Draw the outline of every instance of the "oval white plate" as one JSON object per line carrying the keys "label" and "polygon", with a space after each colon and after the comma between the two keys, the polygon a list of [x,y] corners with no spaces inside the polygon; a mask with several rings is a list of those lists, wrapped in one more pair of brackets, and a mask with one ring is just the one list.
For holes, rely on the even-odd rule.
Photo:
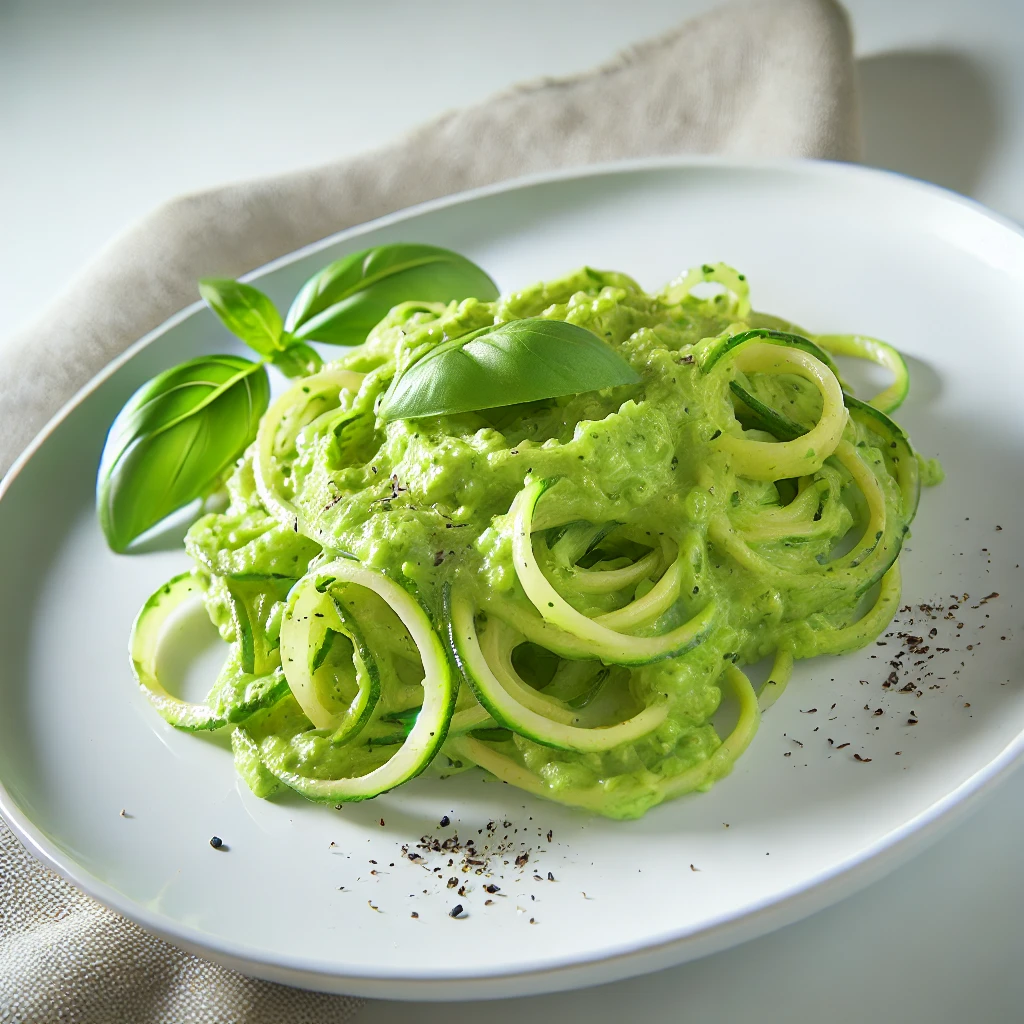
{"label": "oval white plate", "polygon": [[[106,550],[93,516],[93,475],[106,428],[129,393],[149,375],[197,353],[234,348],[208,311],[194,306],[141,342],[64,410],[7,479],[0,505],[0,608],[5,656],[0,681],[0,810],[28,846],[81,888],[170,941],[255,975],[313,988],[391,998],[464,998],[541,992],[610,980],[685,961],[768,931],[838,899],[907,857],[1014,764],[1024,745],[1024,704],[1016,651],[1024,586],[1018,510],[1024,487],[1024,413],[1021,408],[1024,235],[985,210],[935,188],[855,167],[809,163],[744,165],[708,160],[668,160],[533,179],[427,205],[342,234],[252,275],[284,307],[307,275],[344,252],[395,239],[450,245],[482,263],[507,290],[585,263],[624,270],[652,289],[694,263],[724,260],[748,274],[755,304],[823,332],[857,331],[890,339],[911,357],[912,392],[899,416],[922,453],[941,456],[949,479],[926,493],[906,551],[903,631],[922,638],[911,654],[901,636],[852,656],[803,663],[734,773],[710,792],[664,805],[632,824],[590,819],[469,774],[445,782],[419,781],[375,802],[334,811],[289,798],[259,802],[236,780],[224,742],[175,732],[160,721],[133,684],[125,655],[129,626],[145,596],[188,561],[178,550],[118,558]],[[455,833],[488,851],[486,876],[460,854],[426,852],[418,863],[401,856],[401,846]],[[883,688],[895,651],[904,650],[898,687]],[[447,915],[457,902],[469,912],[458,921]],[[209,847],[216,833],[228,849]]]}

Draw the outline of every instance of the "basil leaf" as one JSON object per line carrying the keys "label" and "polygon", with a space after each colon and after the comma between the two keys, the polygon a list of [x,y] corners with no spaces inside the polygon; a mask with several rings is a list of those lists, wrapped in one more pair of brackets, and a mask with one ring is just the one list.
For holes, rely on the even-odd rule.
{"label": "basil leaf", "polygon": [[270,298],[254,287],[231,279],[206,278],[199,282],[199,293],[226,327],[263,357],[268,358],[283,348],[282,339],[283,325],[280,315]]}
{"label": "basil leaf", "polygon": [[510,322],[481,333],[443,343],[410,365],[395,381],[381,404],[380,415],[385,421],[462,413],[558,397],[610,387],[638,383],[641,378],[611,347],[587,329],[563,321],[532,318]]}
{"label": "basil leaf", "polygon": [[264,365],[229,355],[200,357],[164,372],[147,382],[131,397],[112,424],[102,455],[97,478],[97,505],[99,521],[111,549],[122,553],[134,539],[175,511],[211,491],[255,437],[259,421],[269,402],[269,382]]}
{"label": "basil leaf", "polygon": [[312,375],[320,371],[323,366],[323,362],[318,353],[308,345],[300,342],[292,342],[284,335],[286,347],[281,351],[275,353],[272,359],[273,365],[290,378],[295,378]]}
{"label": "basil leaf", "polygon": [[398,243],[360,251],[333,262],[309,280],[298,293],[288,312],[285,329],[298,340],[350,346],[361,344],[371,329],[395,306],[405,301],[446,302],[473,297],[490,302],[498,296],[498,288],[484,271],[466,258],[449,250],[429,245]]}

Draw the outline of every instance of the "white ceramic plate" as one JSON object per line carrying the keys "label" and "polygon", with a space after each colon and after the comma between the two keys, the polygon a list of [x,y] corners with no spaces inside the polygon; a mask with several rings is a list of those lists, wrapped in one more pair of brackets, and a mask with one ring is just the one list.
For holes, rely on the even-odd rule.
{"label": "white ceramic plate", "polygon": [[[232,347],[210,313],[195,305],[140,343],[65,409],[7,479],[0,505],[0,610],[5,654],[0,680],[0,810],[28,845],[76,885],[172,942],[258,976],[315,988],[392,998],[456,998],[533,993],[611,980],[684,961],[768,931],[838,899],[907,857],[1014,764],[1024,745],[1024,705],[1017,647],[1024,594],[1019,497],[1024,491],[1024,413],[1021,408],[1024,235],[985,210],[937,189],[862,168],[814,163],[749,165],[693,160],[649,162],[530,180],[424,206],[339,235],[253,275],[284,306],[307,275],[345,252],[391,240],[419,240],[456,248],[487,267],[505,289],[585,263],[621,269],[653,288],[694,263],[723,260],[747,272],[756,304],[820,331],[857,331],[889,338],[911,357],[912,392],[899,416],[924,454],[940,454],[949,480],[925,494],[905,557],[903,631],[922,637],[895,687],[883,688],[901,637],[851,656],[803,663],[734,773],[710,792],[658,807],[637,823],[597,821],[466,774],[444,782],[419,781],[374,802],[337,811],[289,799],[259,802],[236,780],[225,742],[174,732],[157,717],[132,682],[125,644],[136,609],[156,585],[188,564],[180,551],[119,558],[107,552],[93,517],[93,478],[106,427],[131,391],[152,374],[194,354]],[[448,868],[448,853],[411,863],[399,850],[424,835],[471,837],[483,849],[492,820],[505,852],[489,858],[493,878]],[[216,650],[182,684],[201,691]],[[464,898],[446,886],[452,875],[470,887]],[[469,914],[455,921],[446,913],[458,901]]]}

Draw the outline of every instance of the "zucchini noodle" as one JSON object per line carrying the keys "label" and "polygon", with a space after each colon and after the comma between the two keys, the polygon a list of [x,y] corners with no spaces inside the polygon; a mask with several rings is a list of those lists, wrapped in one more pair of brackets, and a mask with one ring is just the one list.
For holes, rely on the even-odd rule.
{"label": "zucchini noodle", "polygon": [[[272,403],[228,483],[229,507],[196,521],[185,542],[196,567],[157,590],[140,612],[131,636],[132,664],[142,691],[169,725],[188,730],[230,729],[236,769],[257,797],[290,789],[316,802],[339,803],[374,798],[426,771],[446,778],[473,767],[537,797],[617,819],[638,817],[665,800],[705,790],[727,776],[756,735],[761,714],[786,715],[785,689],[814,686],[797,662],[866,648],[887,626],[901,602],[900,553],[920,498],[920,460],[889,414],[908,396],[906,361],[889,344],[860,335],[800,335],[790,322],[752,311],[747,278],[724,264],[706,264],[650,295],[626,275],[587,268],[490,302],[406,303],[389,313],[361,344],[294,385]],[[528,316],[564,320],[588,329],[630,363],[642,381],[614,388],[455,415],[385,422],[376,413],[400,373],[436,348]],[[224,667],[203,704],[179,699],[162,671],[161,646],[175,641],[178,618],[201,601],[228,648]],[[832,355],[870,360],[893,372],[894,382],[868,402],[859,401],[841,377]],[[713,722],[723,701],[734,709],[736,724],[720,735]],[[741,666],[770,662],[768,677],[756,690]]]}
{"label": "zucchini noodle", "polygon": [[788,651],[780,649],[776,653],[770,675],[761,688],[758,694],[758,705],[761,712],[766,711],[783,693],[791,677],[794,663],[793,655]]}
{"label": "zucchini noodle", "polygon": [[453,646],[464,676],[469,679],[481,704],[496,722],[543,745],[570,751],[591,752],[610,750],[643,737],[654,731],[667,717],[667,704],[657,699],[628,721],[596,728],[582,728],[575,724],[579,719],[567,708],[538,708],[536,699],[525,695],[529,687],[512,672],[510,663],[503,666],[484,655],[476,629],[472,602],[460,595],[451,602],[451,633]]}
{"label": "zucchini noodle", "polygon": [[284,482],[282,471],[288,464],[301,434],[312,422],[337,419],[337,397],[344,388],[357,393],[363,381],[363,376],[347,370],[324,370],[303,380],[271,404],[261,420],[255,443],[253,471],[257,493],[266,511],[286,525],[298,524],[297,533],[307,527],[289,493],[295,487]]}
{"label": "zucchini noodle", "polygon": [[[320,593],[312,577],[307,576],[292,589],[284,615],[280,639],[281,660],[292,694],[316,728],[332,731],[332,742],[340,743],[359,733],[372,715],[380,696],[379,672],[372,654],[349,616],[343,615],[338,600]],[[347,638],[352,646],[352,673],[327,661],[338,637]]]}
{"label": "zucchini noodle", "polygon": [[[539,569],[534,552],[532,522],[537,503],[549,486],[549,481],[538,481],[523,489],[510,513],[513,520],[512,554],[518,579],[527,596],[546,622],[585,643],[593,654],[605,661],[626,664],[643,664],[667,657],[677,656],[699,643],[710,627],[715,611],[713,603],[682,626],[664,635],[650,638],[629,636],[594,618],[590,618],[572,607],[555,589]],[[606,615],[628,620],[639,616],[629,607]],[[672,598],[678,594],[678,581]]]}
{"label": "zucchini noodle", "polygon": [[825,335],[816,337],[817,342],[830,353],[858,358],[873,362],[892,372],[894,379],[891,384],[872,398],[868,404],[885,413],[891,413],[901,405],[909,391],[909,371],[903,356],[892,346],[878,339],[857,335]]}
{"label": "zucchini noodle", "polygon": [[733,472],[751,479],[768,481],[810,475],[820,469],[826,458],[834,452],[842,436],[847,416],[839,381],[823,362],[797,348],[785,349],[779,346],[750,342],[733,352],[731,362],[734,369],[746,372],[785,373],[795,374],[811,382],[818,388],[824,403],[818,425],[799,438],[789,441],[766,441],[750,440],[724,432],[718,439],[717,447],[728,456]]}
{"label": "zucchini noodle", "polygon": [[613,593],[637,584],[659,568],[662,564],[661,551],[653,550],[628,565],[617,569],[589,570],[576,568],[573,581],[576,589],[584,593]]}

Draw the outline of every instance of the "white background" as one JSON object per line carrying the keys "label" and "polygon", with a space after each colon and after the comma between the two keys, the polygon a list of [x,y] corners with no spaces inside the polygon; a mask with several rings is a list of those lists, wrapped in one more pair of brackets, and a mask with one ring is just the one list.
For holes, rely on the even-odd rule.
{"label": "white background", "polygon": [[[577,72],[712,5],[708,0],[421,0],[242,2],[91,0],[0,0],[0,342],[35,313],[102,244],[163,199],[185,191],[323,162],[376,145],[447,108],[472,102],[522,79]],[[584,992],[489,1004],[419,1006],[373,1003],[360,1013],[361,1024],[416,1020],[420,1022],[611,1021],[790,1022],[1007,1022],[1024,1020],[1024,777],[1019,773],[980,810],[926,854],[856,897],[781,932],[676,970]],[[856,35],[867,161],[955,188],[1024,223],[1024,0],[847,0]]]}

